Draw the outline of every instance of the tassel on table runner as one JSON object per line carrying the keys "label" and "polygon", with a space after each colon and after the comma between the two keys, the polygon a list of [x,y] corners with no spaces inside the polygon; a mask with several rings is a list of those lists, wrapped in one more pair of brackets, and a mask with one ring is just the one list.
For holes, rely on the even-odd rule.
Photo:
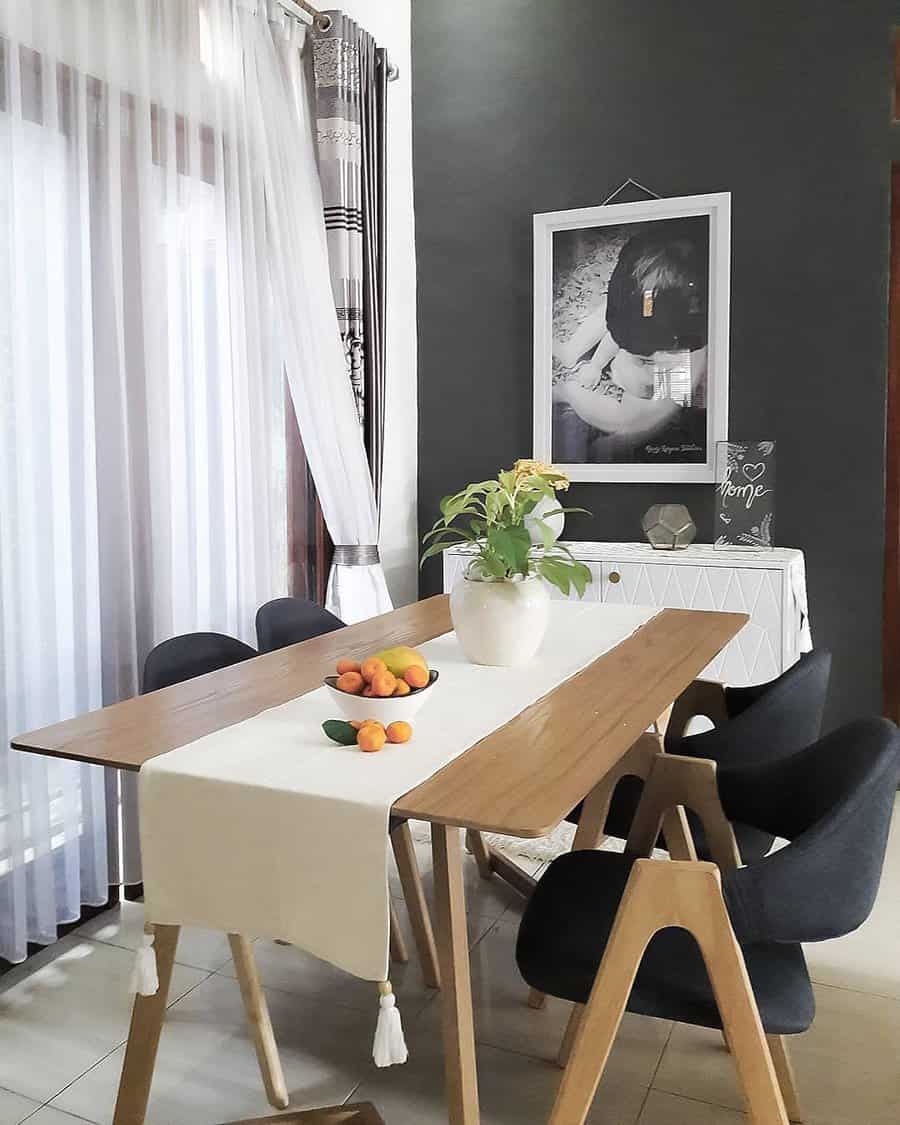
{"label": "tassel on table runner", "polygon": [[407,1062],[408,1053],[403,1032],[400,1014],[390,981],[378,983],[380,1003],[373,1048],[373,1058],[377,1067],[386,1067]]}
{"label": "tassel on table runner", "polygon": [[158,991],[159,985],[153,933],[144,933],[141,946],[137,950],[132,974],[130,990],[132,995],[149,996],[155,995]]}

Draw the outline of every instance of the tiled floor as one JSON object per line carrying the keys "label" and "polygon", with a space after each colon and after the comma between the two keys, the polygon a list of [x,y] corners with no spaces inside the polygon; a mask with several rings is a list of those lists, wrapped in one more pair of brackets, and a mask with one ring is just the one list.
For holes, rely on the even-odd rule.
{"label": "tiled floor", "polygon": [[[99,918],[0,980],[0,1125],[106,1125],[110,1122],[128,1022],[127,980],[142,927],[141,906],[128,904]],[[378,1072],[369,1057],[376,1004],[373,988],[290,948],[259,941],[257,956],[280,1046],[292,1104],[310,1106],[341,1102],[350,1097],[375,1101],[389,1125],[439,1125],[445,1121],[438,1002],[422,985],[416,962],[392,970],[412,1054],[407,1066]],[[870,922],[856,935],[809,949],[819,1012],[813,1029],[793,1042],[793,1054],[809,1125],[896,1125],[900,1116],[900,812],[899,804],[881,894]],[[207,1125],[267,1112],[225,939],[220,935],[187,930],[182,937],[148,1116],[151,1125]],[[561,1072],[551,1063],[568,1014],[565,1005],[553,1001],[541,1012],[528,1009],[512,956],[521,901],[504,883],[481,881],[472,862],[466,872],[483,1125],[543,1125]],[[590,1125],[734,1125],[744,1120],[732,1063],[716,1033],[627,1015],[589,1119]],[[428,887],[431,883],[428,847],[416,844]],[[406,925],[396,881],[391,887]]]}

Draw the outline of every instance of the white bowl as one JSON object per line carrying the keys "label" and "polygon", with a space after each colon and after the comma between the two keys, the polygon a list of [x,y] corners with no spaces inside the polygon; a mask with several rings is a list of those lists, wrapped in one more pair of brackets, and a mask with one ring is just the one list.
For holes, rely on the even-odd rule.
{"label": "white bowl", "polygon": [[411,721],[432,696],[438,676],[438,672],[431,670],[429,684],[420,689],[413,689],[407,696],[389,697],[365,697],[338,690],[335,685],[337,676],[326,677],[324,682],[334,701],[337,708],[348,721],[363,721],[367,719],[374,719],[386,726],[393,721]]}

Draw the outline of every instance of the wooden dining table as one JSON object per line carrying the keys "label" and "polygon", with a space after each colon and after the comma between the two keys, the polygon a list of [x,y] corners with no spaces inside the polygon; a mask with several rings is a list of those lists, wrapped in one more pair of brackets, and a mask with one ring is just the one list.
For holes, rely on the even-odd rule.
{"label": "wooden dining table", "polygon": [[[475,1041],[464,894],[462,828],[477,841],[481,832],[534,839],[551,833],[578,803],[589,798],[643,732],[668,713],[674,701],[742,628],[749,618],[743,613],[664,609],[635,632],[397,800],[390,811],[394,817],[431,822],[435,884],[435,937],[439,958],[448,1122],[452,1125],[478,1125],[479,1115]],[[395,645],[418,645],[452,630],[447,596],[433,597],[325,635],[14,738],[13,749],[137,772],[146,761],[319,688],[324,674],[339,659]],[[164,999],[137,997],[119,1091],[116,1125],[140,1125],[146,1105],[165,1004]],[[482,847],[481,862],[516,880],[511,863]]]}

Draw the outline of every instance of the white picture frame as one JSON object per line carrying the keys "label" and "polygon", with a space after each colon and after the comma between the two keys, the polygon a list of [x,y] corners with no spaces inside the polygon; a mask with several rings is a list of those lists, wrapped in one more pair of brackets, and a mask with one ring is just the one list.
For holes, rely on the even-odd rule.
{"label": "white picture frame", "polygon": [[[534,214],[534,457],[557,466],[574,481],[714,483],[717,442],[727,440],[730,288],[730,193],[714,193]],[[621,276],[625,275],[626,246],[664,240],[671,231],[679,248],[687,247],[699,276],[709,231],[705,347],[693,347],[703,336],[672,337],[680,343],[643,357],[618,346],[606,323],[606,293],[598,295],[622,258]],[[663,310],[688,292],[684,281],[673,299],[662,289],[640,290],[640,278],[658,277],[640,265],[628,274],[634,293],[644,293],[640,316],[653,316],[654,292],[664,293]],[[567,367],[560,357],[572,355],[585,337],[577,334],[589,317],[607,329],[590,354]],[[629,382],[631,370],[647,372],[645,385]],[[623,306],[620,299],[610,307],[611,316]],[[598,366],[608,353],[613,357],[602,368]],[[699,304],[690,305],[697,323]],[[622,289],[622,281],[612,283],[617,294]]]}

